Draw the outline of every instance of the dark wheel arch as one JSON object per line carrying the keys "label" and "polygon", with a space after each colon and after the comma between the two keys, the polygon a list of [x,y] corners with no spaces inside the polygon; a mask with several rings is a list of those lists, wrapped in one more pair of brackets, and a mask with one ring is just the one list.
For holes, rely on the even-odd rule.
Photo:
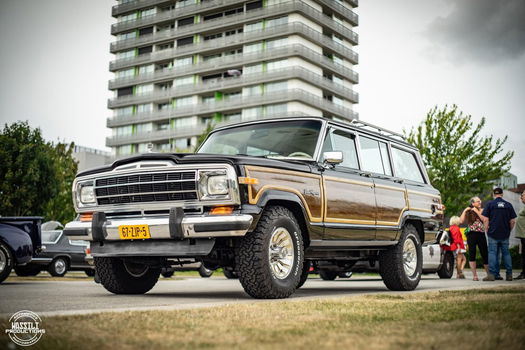
{"label": "dark wheel arch", "polygon": [[[312,232],[312,228],[308,220],[308,216],[305,205],[298,195],[292,192],[281,190],[270,189],[263,193],[257,204],[261,209],[261,213],[266,207],[275,206],[280,206],[288,209],[293,213],[300,227],[303,238],[304,249],[310,246],[310,233]],[[260,217],[252,223],[253,230],[256,226]]]}

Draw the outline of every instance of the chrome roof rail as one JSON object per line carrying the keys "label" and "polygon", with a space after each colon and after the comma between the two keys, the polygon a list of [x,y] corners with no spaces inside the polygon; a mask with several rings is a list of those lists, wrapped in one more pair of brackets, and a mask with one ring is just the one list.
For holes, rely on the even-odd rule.
{"label": "chrome roof rail", "polygon": [[391,137],[397,137],[406,142],[406,140],[405,136],[399,133],[395,132],[389,130],[357,119],[352,119],[349,124],[358,128],[368,128],[373,130],[384,136]]}

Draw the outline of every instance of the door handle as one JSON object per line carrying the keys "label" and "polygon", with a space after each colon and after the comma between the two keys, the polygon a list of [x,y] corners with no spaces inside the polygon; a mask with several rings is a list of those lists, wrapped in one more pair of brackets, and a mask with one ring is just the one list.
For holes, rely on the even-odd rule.
{"label": "door handle", "polygon": [[394,179],[394,182],[401,184],[405,183],[404,182],[404,180],[402,179]]}
{"label": "door handle", "polygon": [[365,172],[363,172],[358,175],[366,177],[371,177],[371,173]]}

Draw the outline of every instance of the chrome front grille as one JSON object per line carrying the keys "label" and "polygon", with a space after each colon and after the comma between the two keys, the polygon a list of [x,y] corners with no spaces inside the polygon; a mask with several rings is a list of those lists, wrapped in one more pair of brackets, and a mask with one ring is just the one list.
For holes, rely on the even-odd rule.
{"label": "chrome front grille", "polygon": [[95,192],[98,205],[122,204],[135,203],[143,203],[165,201],[177,201],[198,200],[196,181],[197,170],[191,170],[189,171],[167,171],[143,174],[134,174],[115,176],[109,176],[95,180]]}

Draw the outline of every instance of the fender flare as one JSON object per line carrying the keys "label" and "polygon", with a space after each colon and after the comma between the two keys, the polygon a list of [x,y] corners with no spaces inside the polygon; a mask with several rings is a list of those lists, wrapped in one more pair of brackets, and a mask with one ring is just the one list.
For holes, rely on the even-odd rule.
{"label": "fender flare", "polygon": [[[263,192],[256,205],[261,209],[261,213],[268,204],[269,202],[273,201],[293,203],[300,208],[301,212],[302,218],[306,226],[307,232],[304,233],[309,235],[311,224],[305,205],[305,204],[297,194],[290,191],[281,190],[273,189],[269,189]],[[254,218],[250,230],[254,230],[261,216],[258,216]]]}

